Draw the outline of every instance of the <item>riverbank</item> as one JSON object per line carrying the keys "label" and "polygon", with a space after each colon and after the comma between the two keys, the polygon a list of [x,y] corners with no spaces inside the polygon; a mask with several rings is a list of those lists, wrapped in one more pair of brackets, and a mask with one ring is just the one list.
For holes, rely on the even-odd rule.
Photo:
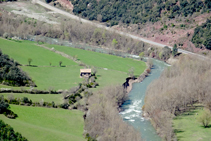
{"label": "riverbank", "polygon": [[143,81],[148,75],[150,73],[151,67],[148,67],[150,66],[146,63],[147,68],[146,68],[142,74],[137,78],[135,79],[129,79],[127,89],[126,90],[128,94],[132,89],[133,82],[134,83],[139,83]]}

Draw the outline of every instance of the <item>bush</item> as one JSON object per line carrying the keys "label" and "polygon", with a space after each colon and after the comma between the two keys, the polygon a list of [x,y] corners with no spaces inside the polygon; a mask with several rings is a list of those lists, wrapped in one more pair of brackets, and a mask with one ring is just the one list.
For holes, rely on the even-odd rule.
{"label": "bush", "polygon": [[9,104],[6,102],[5,101],[3,96],[4,95],[0,96],[0,114],[6,112],[9,107]]}
{"label": "bush", "polygon": [[207,109],[206,108],[201,116],[200,115],[199,122],[206,128],[208,128],[210,126],[211,118],[211,112]]}
{"label": "bush", "polygon": [[16,114],[12,111],[8,109],[3,113],[6,117],[13,119],[14,119],[19,116],[16,115],[18,114]]}
{"label": "bush", "polygon": [[9,38],[9,34],[8,33],[4,33],[3,36],[6,40],[7,39]]}
{"label": "bush", "polygon": [[159,54],[160,59],[166,60],[170,58],[171,50],[168,46],[164,46],[166,47],[162,48],[162,52],[160,53]]}

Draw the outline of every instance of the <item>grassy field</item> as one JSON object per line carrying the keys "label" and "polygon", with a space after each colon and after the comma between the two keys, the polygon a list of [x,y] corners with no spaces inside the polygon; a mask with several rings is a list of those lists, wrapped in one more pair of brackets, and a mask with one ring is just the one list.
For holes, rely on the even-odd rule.
{"label": "grassy field", "polygon": [[[32,58],[32,64],[39,67],[25,66],[21,66],[22,69],[29,74],[29,75],[38,87],[36,89],[48,90],[49,88],[53,88],[54,90],[63,89],[68,89],[74,86],[78,85],[78,83],[83,81],[79,76],[79,69],[84,68],[79,66],[75,62],[55,53],[37,46],[35,42],[27,41],[22,41],[21,43],[7,40],[0,38],[0,48],[3,52],[3,53],[7,54],[12,58],[22,64],[28,65],[28,58]],[[135,67],[135,74],[139,75],[143,72],[146,67],[145,63],[143,62],[127,58],[123,58],[115,56],[88,51],[67,47],[52,45],[48,45],[48,47],[53,47],[58,50],[73,56],[73,55],[77,55],[79,60],[80,60],[88,65],[97,67],[102,68],[108,68],[108,70],[100,69],[99,68],[97,73],[98,77],[97,83],[101,84],[99,88],[110,85],[116,84],[120,84],[124,83],[128,71],[131,67]],[[59,61],[64,62],[61,64],[67,67],[59,67]],[[0,85],[0,88],[7,88],[7,86]],[[48,63],[51,62],[52,66]],[[15,87],[14,89],[19,89]]]}
{"label": "grassy field", "polygon": [[96,80],[99,84],[99,86],[95,89],[93,89],[93,91],[97,90],[106,86],[114,85],[118,84],[122,85],[126,80],[127,75],[126,73],[113,70],[110,70],[98,69],[97,76],[97,80]]}
{"label": "grassy field", "polygon": [[[211,139],[211,128],[205,128],[200,124],[198,120],[201,115],[202,115],[203,111],[201,107],[196,109],[191,111],[191,112],[187,112],[181,115],[176,117],[173,121],[173,127],[175,130],[177,138],[180,141],[198,141],[200,140],[207,141]],[[187,114],[189,113],[189,115]]]}
{"label": "grassy field", "polygon": [[0,38],[0,49],[1,49],[3,53],[8,55],[15,60],[24,65],[28,65],[28,58],[31,58],[32,60],[31,65],[42,66],[50,66],[50,61],[52,66],[59,66],[59,61],[62,61],[62,65],[69,65],[67,66],[73,65],[77,65],[75,62],[55,53],[40,47],[35,45],[37,43],[29,41],[16,42],[7,40]]}
{"label": "grassy field", "polygon": [[[20,87],[14,87],[6,85],[4,85],[0,84],[0,88],[9,88],[17,90],[20,90]],[[30,89],[30,87],[23,87],[26,89]]]}
{"label": "grassy field", "polygon": [[77,58],[84,63],[88,65],[103,68],[107,68],[113,70],[115,70],[127,73],[129,69],[133,67],[135,70],[135,75],[140,75],[145,70],[146,66],[144,62],[138,61],[128,58],[124,58],[106,54],[99,53],[91,51],[84,50],[80,49],[63,46],[53,45],[44,45],[50,48],[55,47],[53,48],[59,51],[64,52],[67,54],[72,56],[77,55]]}
{"label": "grassy field", "polygon": [[83,141],[85,140],[82,135],[83,133],[83,124],[84,126],[83,114],[81,111],[73,110],[69,111],[69,110],[58,109],[48,108],[35,107],[21,106],[11,105],[11,110],[18,114],[18,118],[16,119],[10,119],[1,114],[0,117],[4,122],[11,125],[14,129],[14,130],[19,132],[24,136],[30,141],[64,141]]}
{"label": "grassy field", "polygon": [[[82,67],[78,66],[78,64],[73,61],[66,58],[62,56],[48,50],[42,48],[35,45],[34,46],[35,42],[25,41],[20,42],[22,43],[1,39],[0,37],[0,49],[4,52],[2,53],[7,54],[12,58],[22,64],[27,64],[28,62],[28,58],[32,58],[32,65],[38,66],[39,67],[25,66],[21,66],[22,69],[29,74],[29,75],[36,84],[38,87],[35,89],[47,90],[50,88],[52,88],[56,90],[61,89],[68,89],[74,86],[79,85],[77,84],[83,80],[79,77],[79,71]],[[68,66],[66,67],[59,67],[59,61],[62,61],[62,65]],[[0,87],[7,88],[7,86],[3,86],[1,85]],[[51,66],[50,66],[49,62],[51,62]]]}
{"label": "grassy field", "polygon": [[15,98],[20,98],[27,97],[33,101],[34,102],[41,102],[39,101],[44,100],[44,102],[50,102],[54,101],[56,105],[57,104],[62,104],[63,102],[63,98],[61,94],[34,94],[18,93],[0,93],[0,97],[2,94],[4,97],[5,98],[9,98],[7,97],[13,96]]}
{"label": "grassy field", "polygon": [[78,66],[60,67],[31,67],[23,66],[22,69],[29,74],[29,75],[34,81],[38,87],[36,89],[48,90],[51,86],[54,90],[63,89],[69,89],[74,86],[77,86],[80,81],[81,83],[83,79],[79,77],[79,70],[83,67]]}

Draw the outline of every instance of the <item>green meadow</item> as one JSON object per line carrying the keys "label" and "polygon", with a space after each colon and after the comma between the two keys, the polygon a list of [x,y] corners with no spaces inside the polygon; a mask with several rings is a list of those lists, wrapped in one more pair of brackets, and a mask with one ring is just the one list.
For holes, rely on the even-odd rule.
{"label": "green meadow", "polygon": [[181,115],[174,118],[173,123],[173,128],[175,131],[178,141],[206,141],[210,140],[211,136],[211,128],[204,128],[200,122],[198,120],[200,116],[201,116],[203,112],[202,107],[200,107],[196,109],[189,112],[184,113]]}
{"label": "green meadow", "polygon": [[65,53],[72,56],[76,55],[79,60],[88,65],[97,67],[102,68],[106,68],[111,70],[115,70],[123,72],[128,73],[128,70],[133,67],[134,69],[134,74],[136,75],[140,75],[145,70],[146,66],[144,62],[139,61],[129,58],[124,58],[112,55],[104,54],[91,51],[84,50],[80,49],[63,46],[53,45],[44,45],[50,48],[54,47],[54,49]]}
{"label": "green meadow", "polygon": [[70,88],[78,85],[78,83],[82,82],[82,80],[79,76],[79,70],[83,67],[77,66],[59,67],[32,67],[25,66],[21,67],[23,70],[24,71],[28,73],[28,74],[36,84],[38,87],[35,89],[47,90],[50,88],[54,89],[55,90],[63,89],[63,90],[67,89],[71,89]]}
{"label": "green meadow", "polygon": [[[18,42],[7,40],[0,38],[0,48],[4,54],[8,54],[12,58],[22,64],[27,65],[28,63],[28,58],[32,59],[31,66],[20,66],[32,79],[38,87],[35,89],[45,90],[52,89],[56,90],[63,89],[69,89],[72,87],[76,86],[84,80],[79,77],[79,71],[82,67],[73,61],[55,53],[38,46],[37,46],[35,42],[28,41],[24,41]],[[93,52],[69,47],[53,45],[44,45],[52,48],[53,46],[57,50],[63,52],[72,56],[76,55],[78,59],[87,65],[97,67],[98,69],[97,75],[98,77],[97,81],[100,85],[98,89],[102,87],[111,85],[116,84],[120,84],[124,83],[128,70],[133,67],[134,69],[135,75],[139,75],[143,72],[146,67],[145,63],[140,61],[135,60],[128,58],[123,58],[111,55]],[[62,61],[62,67],[59,66],[59,61]],[[0,88],[6,88],[7,86],[0,85]],[[107,68],[109,70],[104,70],[103,68]]]}
{"label": "green meadow", "polygon": [[83,112],[76,110],[69,110],[59,109],[49,108],[35,107],[23,106],[11,105],[11,110],[15,112],[18,116],[18,118],[14,119],[10,119],[1,114],[0,117],[4,122],[10,125],[14,128],[15,131],[20,133],[24,136],[30,141],[68,141],[66,140],[73,141],[84,141],[83,132],[84,121],[83,116]]}
{"label": "green meadow", "polygon": [[68,59],[62,56],[50,51],[38,46],[37,47],[35,42],[27,41],[23,40],[25,41],[18,42],[7,40],[0,38],[0,48],[4,54],[6,54],[10,56],[10,58],[12,58],[17,61],[21,64],[26,65],[28,65],[28,59],[31,58],[32,60],[31,65],[40,66],[50,66],[50,62],[51,64],[51,66],[59,66],[59,61],[62,61],[62,65],[69,65],[67,66],[74,65],[78,65],[73,61]]}

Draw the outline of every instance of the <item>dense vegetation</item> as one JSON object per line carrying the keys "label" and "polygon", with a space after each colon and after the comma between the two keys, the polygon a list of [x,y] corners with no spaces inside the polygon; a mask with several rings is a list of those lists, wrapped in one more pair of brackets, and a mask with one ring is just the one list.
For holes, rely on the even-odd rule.
{"label": "dense vegetation", "polygon": [[175,64],[171,67],[166,69],[162,74],[160,78],[151,83],[147,90],[145,101],[144,110],[152,119],[154,127],[157,129],[158,133],[162,135],[166,140],[171,140],[171,138],[174,138],[174,133],[172,129],[172,118],[184,112],[189,110],[194,107],[194,104],[203,104],[207,109],[211,110],[211,99],[210,88],[209,86],[211,82],[210,73],[211,75],[211,63],[207,61],[196,59],[198,58],[193,58],[189,56],[182,56],[177,64]]}
{"label": "dense vegetation", "polygon": [[71,1],[74,6],[73,12],[77,15],[88,18],[90,20],[96,20],[110,23],[111,26],[117,24],[121,22],[126,24],[130,24],[145,23],[148,21],[155,22],[159,20],[160,20],[162,14],[168,17],[169,18],[173,18],[177,17],[181,15],[186,17],[189,15],[191,15],[196,12],[202,12],[209,11],[211,7],[210,0],[204,0],[206,1],[200,0],[125,0],[118,0],[120,1],[112,0],[78,0],[80,1],[71,0]]}
{"label": "dense vegetation", "polygon": [[14,130],[10,125],[6,124],[1,120],[0,121],[0,139],[6,141],[26,141],[28,140],[19,133],[14,131]]}
{"label": "dense vegetation", "polygon": [[42,102],[40,101],[51,103],[53,100],[55,104],[58,105],[63,103],[63,99],[61,95],[62,94],[36,94],[20,93],[0,93],[0,95],[2,95],[9,100],[9,99],[13,98],[11,99],[22,99],[24,97],[28,97],[28,99],[30,99],[34,102]]}
{"label": "dense vegetation", "polygon": [[203,48],[204,45],[207,49],[211,50],[211,19],[207,19],[207,21],[200,26],[196,27],[194,31],[194,34],[191,41],[195,44],[195,46],[199,48]]}
{"label": "dense vegetation", "polygon": [[3,54],[1,50],[0,51],[0,82],[4,83],[3,84],[15,86],[35,86],[35,84],[31,80],[28,75],[21,70],[18,66],[19,64],[12,59],[10,59],[8,55]]}
{"label": "dense vegetation", "polygon": [[90,98],[88,104],[89,102],[89,110],[87,113],[87,117],[85,121],[85,133],[87,133],[87,136],[101,141],[116,140],[123,141],[121,140],[130,141],[136,141],[141,140],[140,135],[137,131],[125,122],[123,120],[119,115],[118,107],[124,102],[127,97],[126,91],[120,86],[114,87],[116,86],[112,86],[110,87],[105,88],[102,90],[97,92],[92,96]]}
{"label": "dense vegetation", "polygon": [[2,114],[2,113],[7,117],[13,119],[17,117],[17,114],[16,114],[12,111],[8,108],[10,108],[8,103],[4,98],[3,96],[0,96],[0,114]]}

